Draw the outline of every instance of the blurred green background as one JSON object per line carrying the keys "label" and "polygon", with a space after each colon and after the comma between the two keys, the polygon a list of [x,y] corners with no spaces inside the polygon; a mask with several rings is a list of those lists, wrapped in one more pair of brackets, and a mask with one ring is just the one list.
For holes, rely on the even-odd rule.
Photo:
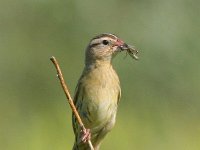
{"label": "blurred green background", "polygon": [[140,51],[140,60],[136,62],[123,52],[114,59],[114,65],[120,77],[122,89],[122,97],[119,107],[116,126],[107,136],[102,145],[101,150],[113,149],[118,150],[200,150],[200,144],[200,30],[200,0],[194,0],[190,1],[186,0],[111,0],[103,1],[81,0],[22,0],[18,1],[10,0],[0,0],[0,112],[0,150],[67,150],[72,148],[74,137],[71,125],[71,111],[56,76],[55,69],[49,59],[53,55],[58,59],[71,92],[73,94],[76,84],[84,65],[84,50],[90,39],[97,34],[107,32],[114,33],[128,43],[136,46]]}

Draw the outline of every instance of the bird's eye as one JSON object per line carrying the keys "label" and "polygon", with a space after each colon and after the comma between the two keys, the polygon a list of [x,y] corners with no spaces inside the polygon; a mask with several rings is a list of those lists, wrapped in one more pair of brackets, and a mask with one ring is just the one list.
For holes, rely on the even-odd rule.
{"label": "bird's eye", "polygon": [[109,41],[108,40],[104,40],[101,42],[105,45],[108,45],[109,43]]}

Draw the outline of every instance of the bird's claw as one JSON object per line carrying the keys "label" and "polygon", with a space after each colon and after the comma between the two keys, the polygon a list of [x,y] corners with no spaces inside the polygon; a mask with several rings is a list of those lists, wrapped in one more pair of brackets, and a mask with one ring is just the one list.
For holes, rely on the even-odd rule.
{"label": "bird's claw", "polygon": [[85,129],[81,130],[82,135],[81,140],[81,141],[85,143],[89,141],[91,138],[91,136],[90,129]]}

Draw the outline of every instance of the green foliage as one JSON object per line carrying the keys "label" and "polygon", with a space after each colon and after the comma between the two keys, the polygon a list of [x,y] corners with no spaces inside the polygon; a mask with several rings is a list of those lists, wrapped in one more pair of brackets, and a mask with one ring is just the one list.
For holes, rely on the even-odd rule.
{"label": "green foliage", "polygon": [[1,52],[0,59],[0,128],[0,150],[62,150],[71,149],[74,137],[71,125],[71,110],[66,102],[65,97],[57,79],[55,69],[49,59],[53,54],[60,63],[65,78],[72,94],[84,65],[84,49],[89,41],[93,36],[103,32],[115,33],[128,43],[136,46],[139,50],[140,61],[136,62],[128,56],[124,59],[125,53],[118,54],[113,63],[121,79],[122,91],[122,99],[120,103],[116,126],[107,137],[102,145],[102,149],[112,149],[119,150],[123,149],[152,150],[200,150],[200,121],[199,117],[200,111],[200,69],[199,65],[200,45],[199,40],[200,36],[199,1],[173,0],[166,1],[162,0],[138,1],[116,1],[112,0],[102,1],[77,0],[73,1],[51,1],[43,0],[39,1],[29,0],[13,1],[0,1],[0,48]]}

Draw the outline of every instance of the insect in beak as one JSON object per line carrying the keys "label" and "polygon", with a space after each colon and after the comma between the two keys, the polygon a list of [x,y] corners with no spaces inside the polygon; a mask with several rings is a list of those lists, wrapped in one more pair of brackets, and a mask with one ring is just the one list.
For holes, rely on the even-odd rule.
{"label": "insect in beak", "polygon": [[137,50],[132,46],[125,43],[124,43],[118,47],[122,50],[120,51],[127,51],[130,56],[136,60],[137,60],[140,58],[136,55],[138,54],[138,50]]}

